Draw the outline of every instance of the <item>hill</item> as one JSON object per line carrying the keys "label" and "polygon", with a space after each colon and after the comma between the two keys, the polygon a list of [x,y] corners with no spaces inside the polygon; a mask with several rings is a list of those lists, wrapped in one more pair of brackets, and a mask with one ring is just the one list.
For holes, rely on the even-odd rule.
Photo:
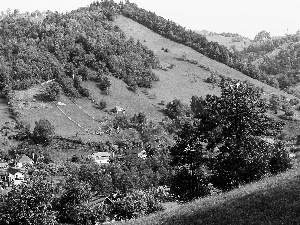
{"label": "hill", "polygon": [[[264,89],[264,97],[268,98],[270,94],[282,95],[289,99],[294,97],[231,68],[198,52],[190,47],[170,40],[158,34],[138,23],[121,15],[113,17],[113,23],[106,19],[107,11],[101,11],[97,8],[93,8],[89,14],[82,9],[66,15],[52,14],[44,15],[41,19],[43,25],[41,31],[36,28],[41,34],[31,34],[35,41],[36,45],[30,49],[22,44],[9,45],[9,48],[15,49],[14,60],[19,60],[19,67],[12,67],[13,62],[8,59],[2,62],[2,87],[12,82],[12,87],[15,91],[15,98],[16,102],[13,107],[18,119],[27,121],[31,124],[32,130],[36,120],[46,118],[56,127],[56,133],[65,137],[78,137],[85,141],[98,141],[113,140],[106,133],[115,115],[108,111],[116,106],[123,108],[129,117],[139,112],[144,112],[151,121],[160,122],[165,116],[163,112],[165,107],[162,102],[166,103],[178,98],[184,103],[189,104],[192,96],[204,96],[208,94],[220,95],[220,89],[205,81],[215,72],[225,77],[249,82]],[[93,16],[97,16],[104,21],[100,28],[107,34],[102,42],[114,41],[116,45],[109,45],[111,49],[106,49],[107,53],[103,55],[98,54],[99,47],[94,49],[86,37],[69,32],[59,39],[60,47],[53,52],[51,44],[53,40],[52,33],[48,30],[47,36],[42,33],[47,31],[47,23],[56,17],[56,25],[62,29],[64,20],[69,19],[68,26],[73,27],[88,32],[86,25],[80,18],[85,18],[92,23],[94,22]],[[73,72],[77,76],[88,76],[81,83],[78,90],[73,89],[58,99],[63,105],[59,106],[54,102],[35,97],[43,88],[38,84],[50,78],[58,79],[62,88],[70,87],[65,81],[72,83],[70,77]],[[138,49],[139,54],[153,64],[151,72],[137,73],[131,78],[121,71],[133,71],[135,64],[125,51],[119,53],[117,48]],[[98,85],[97,76],[106,77],[111,84],[109,95],[103,94]],[[33,72],[24,80],[18,80],[11,76],[8,81],[5,77],[13,68],[16,75],[23,73],[23,67]],[[31,26],[36,27],[38,19],[18,16],[16,24],[23,22],[29,26],[23,32]],[[148,84],[138,83],[140,74],[159,78],[159,81],[151,81],[151,88],[147,88]],[[91,95],[87,98],[79,97],[77,92],[84,89],[88,90]],[[107,110],[99,110],[98,103],[103,99],[107,104]],[[38,61],[36,65],[42,73],[37,76],[34,67],[29,63]],[[74,46],[63,47],[68,37],[72,40]],[[49,67],[49,71],[59,70],[59,76],[54,72],[47,74],[42,67]],[[139,87],[134,93],[127,88],[137,83]],[[132,68],[127,68],[117,60],[129,60],[126,65],[132,65]],[[35,54],[40,47],[44,51],[43,55],[36,56]],[[58,60],[74,60],[63,64],[58,64]],[[106,66],[100,70],[97,65],[100,62]],[[155,56],[160,62],[160,66],[155,65]],[[92,32],[90,37],[100,42]],[[3,40],[14,34],[8,32]],[[46,66],[47,56],[51,63]],[[13,29],[17,29],[17,26],[12,24]],[[18,39],[23,41],[20,33]],[[123,37],[124,44],[120,43]],[[16,90],[24,88],[28,90]],[[29,38],[27,42],[33,41]],[[94,26],[99,26],[95,22]],[[41,38],[42,42],[37,42]],[[26,58],[26,53],[30,59]],[[62,73],[64,78],[60,78]]]}
{"label": "hill", "polygon": [[295,168],[287,172],[271,177],[263,179],[259,182],[251,183],[229,192],[207,197],[185,204],[172,206],[170,209],[150,216],[125,222],[112,223],[118,225],[140,224],[147,225],[163,224],[178,225],[192,224],[231,225],[253,224],[267,225],[272,224],[276,225],[283,224],[299,224],[300,220],[298,211],[299,205],[298,196],[300,192],[299,186],[300,182],[299,178],[300,168]]}
{"label": "hill", "polygon": [[218,34],[218,33],[206,31],[205,30],[203,31],[194,31],[196,32],[203,35],[207,38],[208,41],[212,42],[216,42],[220,44],[221,45],[223,45],[229,49],[235,48],[237,51],[241,51],[248,47],[251,43],[251,40],[242,36],[237,34],[225,33]]}
{"label": "hill", "polygon": [[[245,58],[249,62],[253,65],[258,68],[262,71],[271,79],[270,82],[272,86],[277,87],[290,93],[294,95],[299,96],[299,92],[293,88],[298,85],[300,81],[298,76],[299,68],[299,44],[300,38],[299,34],[287,35],[283,37],[270,37],[268,32],[262,31],[257,35],[258,37],[246,48],[240,52],[241,56]],[[259,34],[267,35],[267,38],[260,38]]]}
{"label": "hill", "polygon": [[[142,25],[121,15],[114,20],[114,24],[122,28],[127,37],[133,37],[137,40],[139,40],[150,49],[154,51],[165,67],[167,67],[173,64],[173,68],[167,71],[157,70],[155,72],[160,71],[158,76],[162,79],[158,83],[167,78],[159,75],[172,71],[172,76],[169,80],[173,85],[165,85],[160,89],[167,93],[173,93],[169,98],[164,100],[170,100],[174,99],[176,91],[178,97],[188,103],[192,95],[196,95],[203,96],[207,94],[219,93],[217,88],[213,89],[211,84],[207,84],[204,80],[210,76],[210,72],[202,67],[206,67],[210,70],[219,72],[221,74],[234,79],[251,82],[256,86],[264,88],[266,94],[275,93],[279,95],[283,95],[289,98],[294,98],[294,96],[286,94],[286,93],[250,77],[225,65],[207,57],[187,46],[172,41],[154,32]],[[190,80],[189,89],[182,92],[189,93],[190,89],[190,95],[185,97],[180,92],[188,83],[183,82],[182,84],[184,75],[190,79],[184,78],[185,81]],[[177,83],[178,87],[173,89],[172,88],[175,82]],[[190,60],[196,60],[196,64],[191,63]],[[167,52],[163,51],[162,48],[170,50]],[[197,82],[192,82],[195,76]],[[153,91],[155,91],[155,87],[154,85]],[[148,91],[152,92],[152,89]]]}

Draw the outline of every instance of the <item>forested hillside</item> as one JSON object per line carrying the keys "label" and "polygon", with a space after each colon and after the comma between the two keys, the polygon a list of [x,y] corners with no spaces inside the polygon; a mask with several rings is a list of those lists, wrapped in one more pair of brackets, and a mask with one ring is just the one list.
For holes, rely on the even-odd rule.
{"label": "forested hillside", "polygon": [[300,56],[299,45],[300,37],[299,32],[295,34],[288,35],[281,37],[271,37],[267,31],[262,31],[257,34],[255,38],[247,48],[240,52],[241,57],[245,57],[243,58],[253,65],[257,66],[260,70],[267,74],[270,80],[271,85],[286,91],[291,94],[299,97],[299,91],[293,87],[298,85],[300,81],[299,71],[300,69],[300,61],[299,54]]}
{"label": "forested hillside", "polygon": [[[158,66],[158,61],[153,52],[148,49],[139,42],[135,42],[131,39],[126,41],[122,32],[118,27],[113,27],[109,20],[110,18],[108,11],[102,10],[95,7],[91,7],[87,10],[82,8],[67,14],[54,13],[50,12],[46,13],[42,19],[36,19],[29,15],[10,14],[5,16],[0,22],[0,90],[6,90],[4,91],[25,89],[34,84],[38,84],[51,79],[55,79],[61,86],[66,94],[70,96],[88,95],[87,91],[82,88],[78,79],[71,79],[72,77],[79,78],[83,80],[94,79],[101,83],[105,83],[105,76],[112,75],[123,80],[130,86],[151,87],[153,81],[157,79],[150,69]],[[79,82],[75,85],[74,80]]]}

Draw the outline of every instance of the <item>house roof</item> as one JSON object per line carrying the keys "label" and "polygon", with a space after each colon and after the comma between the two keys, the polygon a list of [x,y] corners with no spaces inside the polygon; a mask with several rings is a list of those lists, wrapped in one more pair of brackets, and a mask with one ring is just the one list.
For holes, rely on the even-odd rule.
{"label": "house roof", "polygon": [[147,156],[147,154],[145,150],[143,150],[137,154],[139,155],[137,156],[143,156],[143,155]]}
{"label": "house roof", "polygon": [[21,158],[20,158],[18,162],[21,163],[31,163],[34,161],[31,159],[26,155],[24,153]]}
{"label": "house roof", "polygon": [[20,173],[22,173],[21,169],[13,168],[14,167],[9,167],[7,170],[7,171],[9,174],[13,174],[13,175],[19,172]]}
{"label": "house roof", "polygon": [[112,155],[108,152],[97,152],[95,153],[94,153],[90,156],[95,157],[109,157]]}

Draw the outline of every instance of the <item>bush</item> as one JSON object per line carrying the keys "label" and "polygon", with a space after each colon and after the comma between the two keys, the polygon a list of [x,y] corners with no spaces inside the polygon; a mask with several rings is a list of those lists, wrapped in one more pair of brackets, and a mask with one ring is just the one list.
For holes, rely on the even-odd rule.
{"label": "bush", "polygon": [[101,77],[99,80],[98,87],[99,85],[100,90],[105,91],[109,89],[111,85],[111,84],[108,78],[106,77]]}
{"label": "bush", "polygon": [[54,126],[46,119],[41,119],[37,122],[35,122],[35,127],[33,131],[32,138],[35,143],[48,144],[50,143],[54,135]]}
{"label": "bush", "polygon": [[87,97],[87,98],[91,96],[91,94],[89,90],[89,89],[81,87],[79,90],[80,95],[83,97]]}
{"label": "bush", "polygon": [[140,191],[135,191],[125,196],[127,197],[120,198],[115,201],[114,201],[109,210],[109,212],[111,219],[121,220],[125,220],[135,218],[162,210],[163,210],[163,207],[159,200],[154,195],[152,192]]}
{"label": "bush", "polygon": [[79,97],[79,93],[78,92],[74,86],[74,82],[72,78],[64,76],[59,76],[58,79],[57,78],[59,84],[61,85],[64,92],[67,96],[75,97]]}
{"label": "bush", "polygon": [[275,144],[269,164],[270,172],[273,174],[275,174],[286,171],[287,169],[291,168],[292,164],[291,163],[288,152],[285,150],[284,145],[282,142],[279,142]]}
{"label": "bush", "polygon": [[190,172],[186,167],[183,167],[177,170],[176,170],[175,174],[171,179],[170,194],[175,198],[181,201],[188,201],[204,196],[208,195],[210,193],[210,189],[208,185],[208,181],[207,177],[205,177],[202,171],[198,171],[198,173],[196,174],[191,174],[191,170]]}
{"label": "bush", "polygon": [[51,101],[57,101],[59,98],[61,94],[62,90],[60,86],[57,82],[51,82],[50,84],[45,87],[45,91],[44,94],[46,97],[47,98]]}
{"label": "bush", "polygon": [[16,128],[18,131],[17,136],[16,134],[16,139],[18,140],[22,140],[29,139],[31,137],[30,128],[30,124],[28,122],[24,121],[18,121],[16,127]]}
{"label": "bush", "polygon": [[101,99],[99,103],[99,107],[101,110],[106,108],[107,106],[107,104],[105,100]]}
{"label": "bush", "polygon": [[119,128],[123,129],[126,129],[130,127],[129,119],[128,119],[126,115],[118,115],[114,118],[113,123],[114,130],[115,129]]}
{"label": "bush", "polygon": [[188,112],[187,106],[184,105],[180,100],[176,99],[171,102],[169,102],[166,106],[166,107],[165,111],[167,116],[172,119],[175,119],[179,117],[185,116]]}

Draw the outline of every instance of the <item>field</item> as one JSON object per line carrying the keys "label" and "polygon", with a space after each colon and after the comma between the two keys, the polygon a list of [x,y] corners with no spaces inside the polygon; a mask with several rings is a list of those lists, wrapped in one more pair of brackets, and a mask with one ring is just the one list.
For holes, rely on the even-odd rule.
{"label": "field", "polygon": [[[211,74],[200,66],[209,67],[211,71],[215,71],[230,78],[245,81],[249,81],[259,87],[263,87],[266,95],[273,93],[285,96],[289,98],[296,98],[293,96],[289,95],[284,92],[253,79],[229,67],[214,60],[208,58],[190,48],[167,39],[130,19],[126,18],[122,16],[118,16],[114,22],[114,24],[120,27],[125,33],[128,38],[132,37],[153,50],[162,62],[162,67],[169,67],[173,64],[174,65],[173,69],[155,71],[161,81],[151,89],[148,92],[156,95],[159,100],[165,98],[166,102],[172,100],[176,97],[184,102],[189,102],[192,95],[203,96],[210,94],[220,94],[220,90],[217,88],[212,88],[212,85],[204,82],[205,79]],[[187,60],[194,60],[198,62],[198,64],[193,64]],[[168,52],[162,51],[162,48],[170,50]]]}

